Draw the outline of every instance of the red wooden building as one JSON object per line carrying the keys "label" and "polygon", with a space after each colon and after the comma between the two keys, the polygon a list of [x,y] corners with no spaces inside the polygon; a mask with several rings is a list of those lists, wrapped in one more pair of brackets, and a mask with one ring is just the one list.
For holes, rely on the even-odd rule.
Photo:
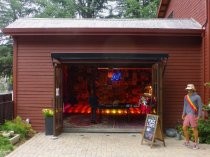
{"label": "red wooden building", "polygon": [[[189,18],[193,19],[197,21],[202,25],[202,29],[204,30],[202,34],[202,45],[201,52],[202,52],[200,57],[202,61],[201,67],[200,68],[202,80],[204,82],[209,82],[210,78],[210,61],[209,63],[210,57],[210,1],[208,0],[203,0],[199,1],[195,0],[161,0],[158,13],[158,18],[173,18],[178,19],[176,18],[183,19],[189,19]],[[206,105],[208,102],[210,97],[210,93],[208,88],[204,88],[198,92],[202,95],[203,101]]]}
{"label": "red wooden building", "polygon": [[[209,47],[206,40],[209,40],[209,30],[208,21],[205,25],[197,19],[168,19],[130,20],[126,19],[118,20],[84,19],[80,20],[72,19],[19,19],[5,28],[3,32],[12,36],[14,40],[14,64],[13,68],[14,82],[14,90],[15,114],[25,118],[30,118],[33,128],[42,132],[44,128],[44,118],[41,112],[42,108],[50,107],[54,107],[56,111],[55,122],[55,133],[60,132],[63,128],[63,117],[66,103],[75,101],[71,96],[76,96],[77,100],[75,104],[79,101],[80,105],[86,104],[88,99],[88,92],[90,88],[97,89],[101,104],[124,105],[121,110],[113,110],[113,114],[129,109],[126,113],[142,114],[142,110],[137,110],[138,98],[144,93],[147,86],[153,86],[152,96],[157,100],[157,105],[153,111],[159,114],[164,127],[174,127],[181,115],[186,83],[194,83],[199,94],[205,99],[208,95],[206,90],[203,85],[205,81],[209,80]],[[170,12],[170,2],[162,0],[160,6],[158,17],[166,17]],[[83,109],[78,108],[81,114]],[[112,76],[117,76],[110,78],[110,71]]]}

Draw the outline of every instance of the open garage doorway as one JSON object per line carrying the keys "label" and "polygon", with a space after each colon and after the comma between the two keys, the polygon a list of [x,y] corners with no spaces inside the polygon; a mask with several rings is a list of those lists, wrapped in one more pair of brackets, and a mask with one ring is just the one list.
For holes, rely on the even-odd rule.
{"label": "open garage doorway", "polygon": [[[60,87],[62,91],[62,126],[64,127],[64,131],[81,132],[138,132],[143,129],[146,116],[147,113],[156,114],[161,113],[162,98],[162,76],[164,68],[162,63],[167,59],[167,55],[163,54],[103,54],[80,54],[82,53],[74,54],[69,54],[57,53],[52,55],[53,59],[60,63],[61,71],[60,78],[62,78]],[[98,104],[96,112],[96,117],[93,122],[91,118],[91,106],[89,101],[90,91],[94,91],[98,98]]]}

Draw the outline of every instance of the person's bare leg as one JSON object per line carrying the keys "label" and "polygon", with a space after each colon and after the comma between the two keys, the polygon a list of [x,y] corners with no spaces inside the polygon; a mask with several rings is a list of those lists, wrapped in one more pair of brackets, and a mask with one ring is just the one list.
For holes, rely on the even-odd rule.
{"label": "person's bare leg", "polygon": [[192,128],[194,136],[194,141],[195,139],[194,143],[195,142],[193,146],[193,149],[199,149],[198,142],[198,131],[197,127],[193,127],[195,128]]}
{"label": "person's bare leg", "polygon": [[186,142],[189,142],[189,135],[188,130],[188,126],[183,126],[183,130]]}
{"label": "person's bare leg", "polygon": [[197,127],[193,127],[195,128],[192,128],[194,136],[195,143],[198,143],[198,131]]}

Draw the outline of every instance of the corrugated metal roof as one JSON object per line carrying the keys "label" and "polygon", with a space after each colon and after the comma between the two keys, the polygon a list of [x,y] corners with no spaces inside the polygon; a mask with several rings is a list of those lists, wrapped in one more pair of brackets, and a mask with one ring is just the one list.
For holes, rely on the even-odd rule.
{"label": "corrugated metal roof", "polygon": [[17,20],[8,26],[7,25],[6,29],[13,28],[66,28],[122,28],[140,28],[138,29],[144,28],[149,29],[147,28],[154,29],[202,29],[202,27],[199,23],[192,19],[71,19],[49,18],[22,18]]}
{"label": "corrugated metal roof", "polygon": [[175,35],[175,36],[179,35],[200,36],[203,31],[202,26],[197,22],[193,19],[68,19],[50,18],[52,19],[46,18],[22,18],[24,19],[19,19],[14,22],[2,30],[5,34],[16,35],[100,35],[132,35],[137,35],[135,34],[142,35]]}

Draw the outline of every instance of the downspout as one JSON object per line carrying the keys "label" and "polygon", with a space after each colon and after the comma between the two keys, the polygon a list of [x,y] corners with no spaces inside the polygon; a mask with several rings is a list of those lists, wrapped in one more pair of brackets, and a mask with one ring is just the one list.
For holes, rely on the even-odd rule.
{"label": "downspout", "polygon": [[13,117],[15,118],[17,115],[17,104],[18,106],[17,101],[17,83],[18,85],[17,81],[18,81],[17,75],[17,71],[18,67],[16,66],[18,66],[17,62],[18,50],[18,44],[17,37],[13,37],[13,44],[14,42],[13,47],[13,104],[14,102],[13,107]]}
{"label": "downspout", "polygon": [[208,0],[206,0],[206,20],[204,24],[202,25],[202,29],[205,29],[204,26],[205,28],[208,22],[208,8],[209,10],[208,6],[209,8],[208,4]]}
{"label": "downspout", "polygon": [[[203,40],[203,47],[202,45],[203,49],[203,78],[204,84],[206,82],[205,77],[206,76],[205,73],[205,66],[206,68],[205,63],[205,46],[206,48],[205,40],[206,42],[205,38],[206,30],[205,32],[206,26],[208,22],[208,18],[209,14],[208,16],[209,8],[208,2],[210,1],[206,0],[206,18],[205,22],[202,26],[202,28],[204,31],[202,34]],[[206,97],[206,93],[205,95],[206,90],[205,86],[203,89],[204,97],[203,95],[204,99],[203,98],[204,102],[205,104]]]}

